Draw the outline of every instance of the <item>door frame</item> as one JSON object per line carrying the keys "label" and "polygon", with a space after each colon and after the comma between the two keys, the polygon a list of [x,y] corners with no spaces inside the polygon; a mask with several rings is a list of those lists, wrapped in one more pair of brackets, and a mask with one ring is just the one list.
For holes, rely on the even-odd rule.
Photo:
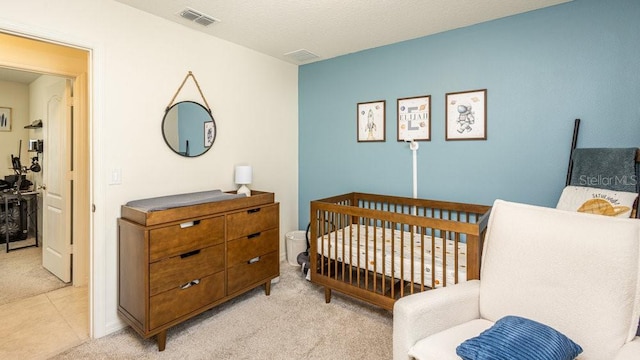
{"label": "door frame", "polygon": [[73,278],[74,286],[89,285],[89,334],[91,338],[105,335],[104,311],[105,302],[98,294],[104,294],[104,286],[99,286],[96,278],[104,278],[105,274],[96,263],[96,247],[94,243],[93,230],[94,222],[92,165],[93,161],[92,146],[92,100],[94,95],[91,90],[96,85],[92,69],[95,65],[95,49],[91,46],[73,44],[62,39],[54,39],[49,35],[37,34],[30,28],[19,28],[12,24],[4,24],[0,21],[0,66],[46,74],[58,75],[73,79],[74,103],[74,124],[73,157],[74,169],[72,177],[73,183],[72,212],[72,235],[74,240],[73,257]]}

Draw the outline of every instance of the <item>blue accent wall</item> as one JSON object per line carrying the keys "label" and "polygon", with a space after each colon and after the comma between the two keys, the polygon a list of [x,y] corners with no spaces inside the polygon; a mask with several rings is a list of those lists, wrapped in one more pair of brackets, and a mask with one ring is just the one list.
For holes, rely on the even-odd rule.
{"label": "blue accent wall", "polygon": [[[355,191],[412,197],[412,155],[406,143],[397,142],[397,123],[396,102],[398,98],[431,95],[432,121],[430,142],[421,142],[418,154],[418,197],[490,205],[496,198],[545,206],[555,206],[565,183],[574,119],[582,119],[578,147],[640,147],[640,0],[575,0],[568,3],[455,30],[301,66],[299,73],[299,227],[304,229],[309,219],[309,202],[315,199]],[[487,141],[445,141],[445,93],[487,88]],[[356,131],[356,103],[386,100],[386,142],[358,143]]]}

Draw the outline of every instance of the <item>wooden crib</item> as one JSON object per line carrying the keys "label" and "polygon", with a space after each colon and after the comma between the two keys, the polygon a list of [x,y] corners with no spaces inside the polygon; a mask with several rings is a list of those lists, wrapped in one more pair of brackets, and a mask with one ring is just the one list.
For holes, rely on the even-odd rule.
{"label": "wooden crib", "polygon": [[392,310],[395,300],[403,296],[466,280],[479,278],[482,244],[490,211],[490,206],[468,204],[362,193],[350,193],[311,202],[310,257],[310,279],[314,283],[325,287],[325,302],[330,303],[332,289],[386,309]]}

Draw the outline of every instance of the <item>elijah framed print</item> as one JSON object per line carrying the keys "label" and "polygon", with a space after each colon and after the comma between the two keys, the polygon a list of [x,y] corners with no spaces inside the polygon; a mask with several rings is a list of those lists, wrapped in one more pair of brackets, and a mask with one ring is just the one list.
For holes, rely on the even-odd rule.
{"label": "elijah framed print", "polygon": [[401,142],[406,140],[423,141],[430,141],[431,137],[431,99],[430,95],[404,98],[397,99],[397,141]]}

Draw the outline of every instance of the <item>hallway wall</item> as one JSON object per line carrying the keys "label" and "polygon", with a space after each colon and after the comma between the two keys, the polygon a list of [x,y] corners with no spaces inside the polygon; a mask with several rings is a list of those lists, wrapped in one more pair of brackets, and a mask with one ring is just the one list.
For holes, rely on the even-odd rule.
{"label": "hallway wall", "polygon": [[22,148],[21,154],[26,154],[26,149],[28,137],[28,130],[23,127],[29,124],[29,89],[27,85],[19,83],[7,81],[0,81],[0,107],[7,108],[11,108],[12,120],[11,131],[0,131],[0,179],[4,179],[5,175],[13,175],[14,171],[12,170],[11,155],[19,156],[18,151],[20,140],[22,140]]}

